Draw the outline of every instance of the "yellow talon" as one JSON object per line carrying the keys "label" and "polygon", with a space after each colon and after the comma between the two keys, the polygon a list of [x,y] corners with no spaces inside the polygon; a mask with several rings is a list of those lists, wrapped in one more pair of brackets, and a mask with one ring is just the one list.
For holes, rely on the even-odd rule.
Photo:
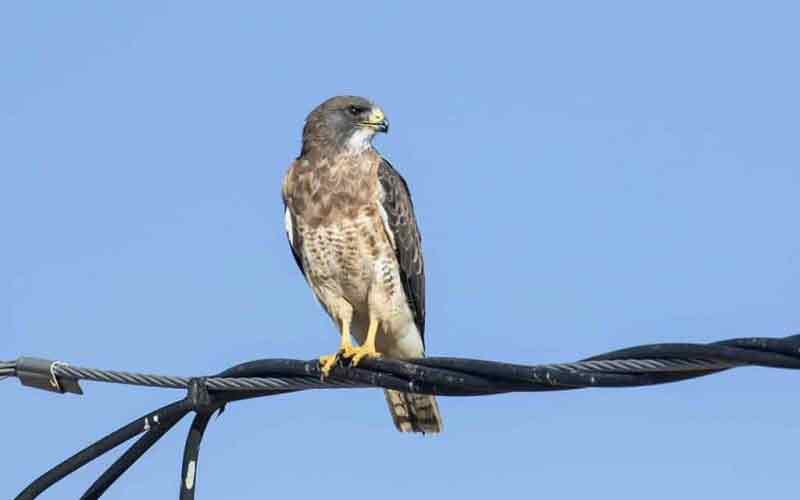
{"label": "yellow talon", "polygon": [[329,376],[330,372],[340,359],[350,359],[350,365],[354,367],[358,365],[365,357],[379,357],[380,353],[377,352],[375,344],[379,323],[377,320],[370,320],[367,336],[363,344],[358,347],[353,347],[350,340],[349,323],[343,322],[340,349],[336,353],[319,357],[320,370],[323,378]]}
{"label": "yellow talon", "polygon": [[355,352],[352,354],[350,362],[351,366],[355,367],[366,357],[379,357],[381,353],[379,353],[373,349],[369,349],[364,347],[361,347],[354,350]]}
{"label": "yellow talon", "polygon": [[366,357],[377,357],[381,355],[376,351],[375,342],[379,323],[377,320],[371,319],[370,322],[366,338],[364,342],[361,346],[352,349],[350,355],[345,357],[353,358],[351,360],[351,366],[357,366],[362,359]]}
{"label": "yellow talon", "polygon": [[323,377],[327,377],[332,369],[336,364],[339,358],[339,353],[333,353],[335,354],[320,356],[319,359],[320,370]]}
{"label": "yellow talon", "polygon": [[340,358],[349,358],[354,356],[356,349],[354,349],[351,343],[350,326],[349,321],[342,321],[342,325],[339,350],[333,354],[320,356],[319,359],[320,370],[323,378],[329,376],[330,372]]}
{"label": "yellow talon", "polygon": [[353,347],[353,346],[348,344],[347,346],[341,348],[338,354],[344,359],[348,359],[354,356],[357,352],[358,348]]}

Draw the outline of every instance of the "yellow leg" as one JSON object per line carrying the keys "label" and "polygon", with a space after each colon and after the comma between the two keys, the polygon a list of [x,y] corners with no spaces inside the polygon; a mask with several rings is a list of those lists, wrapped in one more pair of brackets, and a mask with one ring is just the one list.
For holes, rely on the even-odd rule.
{"label": "yellow leg", "polygon": [[351,344],[350,325],[349,321],[342,320],[341,325],[340,348],[336,353],[329,355],[324,355],[319,357],[320,370],[324,376],[328,376],[331,370],[335,365],[340,357],[349,357],[353,355],[354,349]]}
{"label": "yellow leg", "polygon": [[342,332],[340,340],[340,349],[339,351],[342,356],[346,358],[352,356],[354,349],[351,343],[350,322],[342,322]]}
{"label": "yellow leg", "polygon": [[375,357],[380,356],[376,349],[376,338],[379,324],[379,320],[371,319],[370,322],[366,338],[364,342],[361,346],[352,349],[351,355],[346,357],[352,357],[351,364],[353,366],[357,366],[360,361],[365,357]]}

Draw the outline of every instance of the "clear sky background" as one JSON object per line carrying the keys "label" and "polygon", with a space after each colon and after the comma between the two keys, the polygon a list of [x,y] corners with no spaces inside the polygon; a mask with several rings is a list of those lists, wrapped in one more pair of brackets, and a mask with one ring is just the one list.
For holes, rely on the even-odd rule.
{"label": "clear sky background", "polygon": [[[646,2],[418,3],[161,2],[4,2],[0,18],[0,360],[31,354],[88,366],[184,375],[209,374],[246,360],[272,357],[311,358],[336,348],[335,332],[298,272],[286,244],[279,191],[285,169],[298,152],[305,114],[326,97],[346,93],[371,97],[386,110],[393,128],[375,144],[408,179],[416,204],[428,267],[428,353],[531,363],[569,361],[614,349],[652,342],[711,341],[740,336],[784,336],[800,332],[800,181],[797,8],[789,2]],[[201,451],[198,499],[343,498],[379,494],[382,500],[517,494],[527,497],[702,498],[784,498],[796,491],[800,419],[797,372],[752,368],[662,387],[440,399],[446,432],[426,438],[395,433],[381,393],[375,390],[308,392],[235,404],[212,423]],[[0,498],[10,498],[46,469],[136,416],[182,396],[176,391],[84,383],[84,398],[22,389],[15,380],[0,382]],[[175,498],[187,419],[107,492],[110,499]],[[42,497],[75,499],[117,454],[85,467]]]}

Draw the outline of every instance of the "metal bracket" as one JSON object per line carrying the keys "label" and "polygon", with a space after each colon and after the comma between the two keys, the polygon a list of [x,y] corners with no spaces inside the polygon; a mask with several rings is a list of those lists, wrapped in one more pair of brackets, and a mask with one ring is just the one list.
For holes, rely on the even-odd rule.
{"label": "metal bracket", "polygon": [[209,392],[206,385],[206,377],[196,377],[189,380],[187,399],[191,402],[193,411],[200,413],[207,413],[216,409],[214,401]]}
{"label": "metal bracket", "polygon": [[55,369],[58,365],[66,365],[62,362],[49,360],[40,358],[26,357],[20,357],[16,363],[16,375],[22,384],[26,386],[63,394],[68,393],[82,395],[83,392],[77,380],[66,376],[56,376]]}

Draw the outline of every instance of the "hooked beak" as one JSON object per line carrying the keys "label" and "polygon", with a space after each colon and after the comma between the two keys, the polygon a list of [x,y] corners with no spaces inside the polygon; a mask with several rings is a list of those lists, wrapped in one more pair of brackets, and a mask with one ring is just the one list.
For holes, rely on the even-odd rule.
{"label": "hooked beak", "polygon": [[362,125],[372,128],[379,132],[387,133],[389,129],[389,123],[384,114],[382,110],[378,108],[374,108],[369,116],[366,121],[362,122]]}

